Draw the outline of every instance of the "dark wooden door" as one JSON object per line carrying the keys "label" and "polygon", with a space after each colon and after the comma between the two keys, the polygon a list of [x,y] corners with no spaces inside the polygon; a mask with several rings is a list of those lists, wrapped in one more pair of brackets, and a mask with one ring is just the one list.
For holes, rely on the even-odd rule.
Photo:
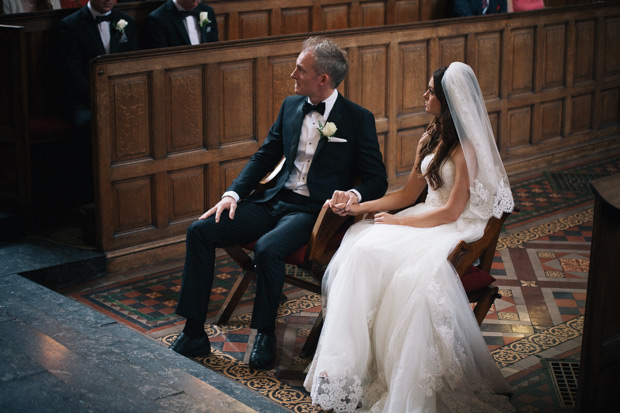
{"label": "dark wooden door", "polygon": [[594,222],[587,293],[585,319],[580,368],[578,407],[578,412],[606,412],[617,411],[618,405],[617,391],[620,386],[620,318],[618,308],[618,294],[620,290],[620,174],[600,179],[592,182],[595,198]]}

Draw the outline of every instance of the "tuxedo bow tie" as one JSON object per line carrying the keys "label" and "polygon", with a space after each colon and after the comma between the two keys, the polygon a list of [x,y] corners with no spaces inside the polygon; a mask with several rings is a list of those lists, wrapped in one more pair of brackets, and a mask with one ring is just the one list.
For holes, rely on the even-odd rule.
{"label": "tuxedo bow tie", "polygon": [[109,14],[103,15],[99,15],[95,17],[96,22],[98,23],[105,22],[103,21],[111,22],[112,21],[112,17],[110,12]]}
{"label": "tuxedo bow tie", "polygon": [[184,19],[189,16],[199,17],[199,11],[195,11],[191,10],[193,11],[179,11],[180,16]]}
{"label": "tuxedo bow tie", "polygon": [[312,111],[316,111],[322,115],[324,114],[325,108],[325,102],[322,102],[316,105],[313,105],[306,101],[303,106],[302,109],[304,116]]}

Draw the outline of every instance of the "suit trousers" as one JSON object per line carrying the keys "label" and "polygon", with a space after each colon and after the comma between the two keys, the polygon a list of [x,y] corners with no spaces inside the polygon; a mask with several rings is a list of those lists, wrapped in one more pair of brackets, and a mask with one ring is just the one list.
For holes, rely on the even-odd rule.
{"label": "suit trousers", "polygon": [[256,278],[256,295],[254,304],[251,328],[262,329],[270,329],[274,328],[284,281],[286,259],[308,242],[313,227],[322,204],[282,188],[273,199],[265,202],[255,202],[248,200],[240,201],[233,220],[229,219],[228,210],[223,213],[219,223],[215,223],[214,215],[205,220],[197,220],[188,229],[186,241],[186,254],[180,298],[176,310],[178,315],[204,323],[208,308],[214,274],[215,248],[239,244],[244,244],[257,240],[254,250],[254,258]]}

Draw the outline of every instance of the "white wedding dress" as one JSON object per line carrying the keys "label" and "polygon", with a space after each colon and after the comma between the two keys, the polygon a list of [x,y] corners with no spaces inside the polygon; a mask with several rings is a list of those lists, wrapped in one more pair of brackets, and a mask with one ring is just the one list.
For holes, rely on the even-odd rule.
{"label": "white wedding dress", "polygon": [[[325,322],[317,350],[304,383],[314,403],[326,410],[343,411],[357,410],[379,412],[475,412],[514,411],[507,397],[497,395],[511,391],[491,357],[458,276],[446,258],[460,240],[473,241],[482,236],[486,221],[474,214],[469,202],[457,222],[430,228],[417,228],[395,225],[375,225],[372,220],[365,220],[351,227],[327,269],[323,284]],[[448,157],[440,169],[444,185],[436,191],[430,187],[426,202],[401,211],[399,215],[413,215],[436,208],[446,203],[454,182],[455,164]],[[423,159],[422,172],[426,173],[432,154]]]}

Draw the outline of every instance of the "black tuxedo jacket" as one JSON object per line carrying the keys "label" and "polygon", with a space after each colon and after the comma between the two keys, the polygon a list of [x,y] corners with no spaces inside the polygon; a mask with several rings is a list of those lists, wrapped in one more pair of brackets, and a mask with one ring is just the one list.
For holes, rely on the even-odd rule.
{"label": "black tuxedo jacket", "polygon": [[[446,17],[456,17],[469,16],[482,15],[482,0],[449,0],[449,5]],[[507,0],[488,0],[489,6],[487,10],[487,14],[503,13],[507,12]]]}
{"label": "black tuxedo jacket", "polygon": [[[147,43],[150,48],[158,48],[176,46],[191,45],[188,33],[183,21],[183,19],[173,1],[169,0],[161,6],[148,15],[148,38]],[[208,12],[208,17],[211,22],[199,27],[200,43],[214,42],[218,41],[218,28],[215,14],[213,8],[203,3],[199,3],[193,11],[204,12]]]}
{"label": "black tuxedo jacket", "polygon": [[[320,140],[312,161],[307,180],[310,198],[318,202],[322,202],[331,197],[335,190],[346,190],[354,188],[362,195],[362,200],[367,201],[383,196],[388,186],[385,168],[377,139],[374,116],[368,111],[339,95],[326,122],[333,122],[338,128],[335,136],[348,142],[330,142],[324,138]],[[285,159],[284,166],[276,178],[274,187],[249,198],[258,202],[268,201],[283,187],[293,169],[304,117],[302,107],[307,98],[303,96],[289,96],[283,102],[277,120],[272,126],[264,143],[254,155],[228,189],[235,192],[242,198],[248,195],[268,172],[272,171],[284,155]],[[361,183],[354,187],[356,178],[361,178]]]}
{"label": "black tuxedo jacket", "polygon": [[[97,23],[86,6],[60,21],[59,26],[58,53],[58,74],[61,81],[62,90],[69,106],[80,105],[88,107],[90,102],[89,97],[89,61],[100,55],[105,55],[105,50],[102,42]],[[138,50],[139,46],[135,22],[131,16],[113,9],[111,13],[112,17],[110,28],[110,53],[118,53]],[[123,32],[116,29],[117,22],[123,18],[128,23]]]}

